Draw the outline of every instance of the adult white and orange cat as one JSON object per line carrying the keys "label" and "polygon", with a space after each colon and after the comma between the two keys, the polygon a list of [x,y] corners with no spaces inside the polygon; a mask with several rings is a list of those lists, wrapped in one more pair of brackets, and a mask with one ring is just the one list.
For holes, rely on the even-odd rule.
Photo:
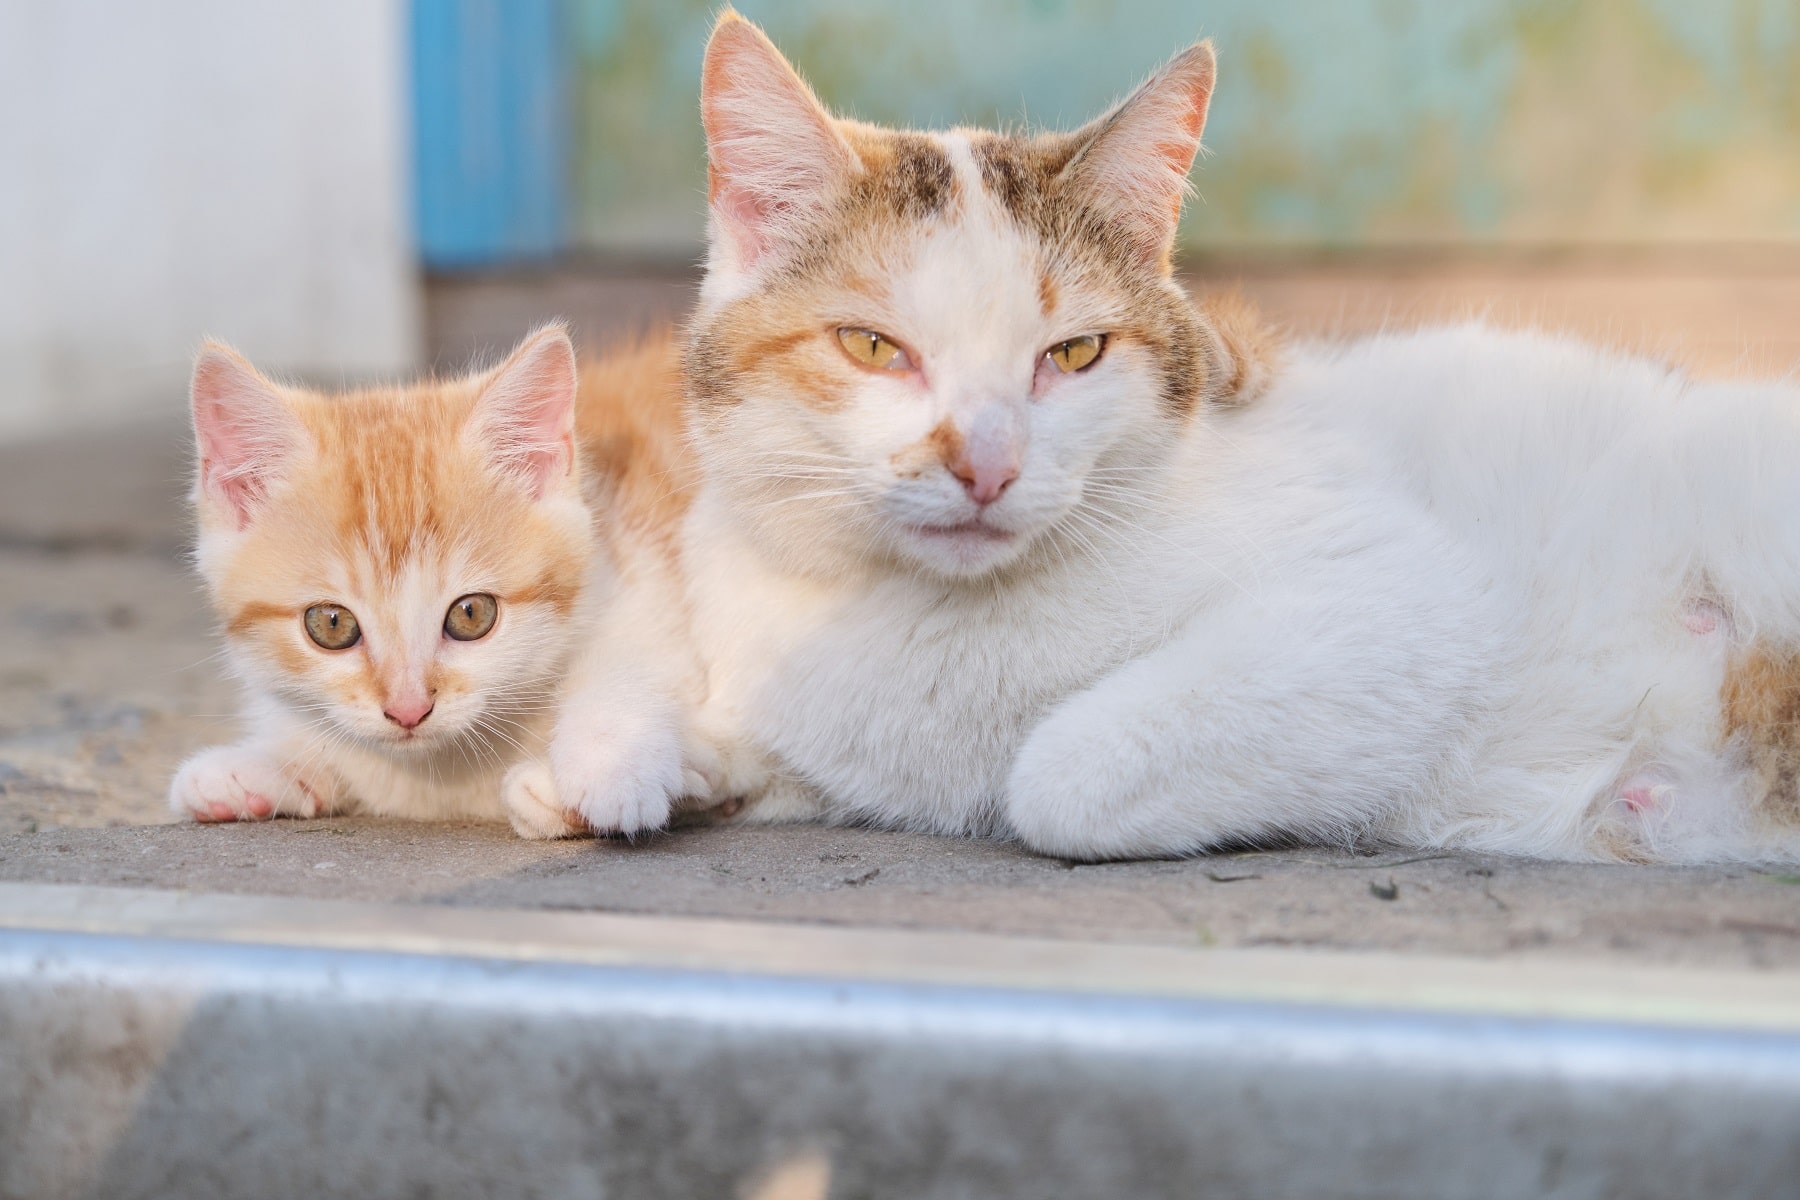
{"label": "adult white and orange cat", "polygon": [[271,383],[228,348],[210,344],[198,358],[191,391],[197,443],[197,560],[226,639],[226,661],[247,691],[245,740],[199,752],[178,770],[169,797],[176,812],[206,821],[357,811],[417,817],[502,816],[503,787],[527,792],[563,687],[581,683],[584,666],[615,680],[631,656],[603,639],[614,613],[636,631],[657,618],[632,610],[633,582],[665,569],[667,532],[679,511],[682,469],[674,346],[666,337],[590,365],[579,375],[568,335],[552,327],[533,335],[499,368],[461,379],[330,395]]}
{"label": "adult white and orange cat", "polygon": [[710,260],[685,359],[702,482],[680,529],[685,599],[700,667],[684,777],[674,729],[647,734],[638,690],[593,693],[564,713],[549,788],[590,827],[628,832],[661,824],[683,789],[752,797],[751,817],[811,816],[941,832],[1014,834],[1041,851],[1081,858],[1174,854],[1270,836],[1471,847],[1567,858],[1685,859],[1795,855],[1800,845],[1800,389],[1692,382],[1663,366],[1552,337],[1464,327],[1278,351],[1241,309],[1191,305],[1168,270],[1176,222],[1214,82],[1212,49],[1194,46],[1098,121],[1067,135],[896,132],[831,117],[758,29],[727,13],[707,49],[702,101],[711,157]]}

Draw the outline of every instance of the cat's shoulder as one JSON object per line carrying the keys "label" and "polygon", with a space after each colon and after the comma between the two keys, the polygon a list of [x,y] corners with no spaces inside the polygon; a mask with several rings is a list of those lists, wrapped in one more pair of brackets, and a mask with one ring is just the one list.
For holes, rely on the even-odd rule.
{"label": "cat's shoulder", "polygon": [[626,524],[647,532],[672,530],[685,512],[697,478],[686,436],[679,338],[673,329],[663,328],[582,361],[575,431],[592,489],[608,497],[617,516]]}

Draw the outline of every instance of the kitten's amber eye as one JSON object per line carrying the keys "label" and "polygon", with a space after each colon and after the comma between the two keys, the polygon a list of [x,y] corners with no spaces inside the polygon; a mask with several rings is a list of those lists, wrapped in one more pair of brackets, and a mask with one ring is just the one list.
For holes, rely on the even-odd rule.
{"label": "kitten's amber eye", "polygon": [[321,648],[334,651],[348,649],[360,640],[360,627],[354,615],[347,609],[335,604],[318,604],[306,609],[303,618],[304,626],[310,638]]}
{"label": "kitten's amber eye", "polygon": [[444,624],[444,632],[453,639],[461,641],[474,641],[484,637],[493,627],[497,618],[497,601],[491,594],[470,594],[456,600],[447,612]]}
{"label": "kitten's amber eye", "polygon": [[1084,335],[1055,344],[1047,352],[1048,357],[1062,373],[1074,373],[1091,365],[1100,358],[1105,345],[1104,335]]}
{"label": "kitten's amber eye", "polygon": [[848,354],[860,364],[878,369],[901,370],[909,369],[912,365],[906,353],[895,343],[880,333],[869,330],[845,327],[837,331],[838,339]]}

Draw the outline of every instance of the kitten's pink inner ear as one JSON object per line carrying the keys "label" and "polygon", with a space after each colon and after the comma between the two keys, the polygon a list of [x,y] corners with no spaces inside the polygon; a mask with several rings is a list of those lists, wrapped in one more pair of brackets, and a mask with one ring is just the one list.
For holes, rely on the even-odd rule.
{"label": "kitten's pink inner ear", "polygon": [[1199,150],[1215,78],[1215,58],[1210,42],[1202,42],[1184,51],[1111,112],[1090,125],[1088,141],[1064,171],[1070,185],[1083,191],[1087,200],[1120,224],[1149,260],[1159,261],[1166,271],[1188,186],[1187,177]]}
{"label": "kitten's pink inner ear", "polygon": [[708,44],[702,78],[702,112],[709,152],[709,192],[714,233],[732,264],[743,269],[802,235],[811,221],[824,211],[859,162],[822,105],[769,39],[755,25],[728,11],[719,21]]}
{"label": "kitten's pink inner ear", "polygon": [[225,506],[241,529],[248,524],[257,505],[263,501],[303,434],[279,394],[247,361],[227,347],[209,343],[196,360],[190,394],[200,465],[202,497]]}
{"label": "kitten's pink inner ear", "polygon": [[577,388],[577,367],[574,349],[566,331],[557,326],[530,336],[494,374],[479,397],[470,429],[494,468],[519,482],[535,498],[572,477],[574,407]]}

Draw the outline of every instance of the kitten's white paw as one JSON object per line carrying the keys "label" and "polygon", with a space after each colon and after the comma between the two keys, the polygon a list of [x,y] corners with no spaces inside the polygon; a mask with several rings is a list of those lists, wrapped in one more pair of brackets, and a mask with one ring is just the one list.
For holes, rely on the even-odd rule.
{"label": "kitten's white paw", "polygon": [[218,746],[199,752],[181,765],[172,781],[168,800],[174,813],[202,822],[261,820],[280,815],[312,818],[327,810],[325,793],[317,781],[283,768],[283,764],[263,749],[241,746]]}
{"label": "kitten's white paw", "polygon": [[510,768],[502,783],[502,803],[512,827],[520,837],[533,840],[558,839],[585,833],[589,830],[579,816],[561,804],[553,773],[546,764],[529,759]]}
{"label": "kitten's white paw", "polygon": [[615,733],[588,733],[584,736],[558,736],[553,743],[550,758],[558,798],[596,833],[630,835],[667,826],[674,802],[687,788],[679,737],[674,731],[637,730],[637,737],[625,737]]}
{"label": "kitten's white paw", "polygon": [[706,739],[690,735],[686,741],[682,758],[682,797],[693,802],[691,806],[699,808],[710,807],[731,798],[725,791],[729,776],[729,767],[724,757],[714,745]]}

